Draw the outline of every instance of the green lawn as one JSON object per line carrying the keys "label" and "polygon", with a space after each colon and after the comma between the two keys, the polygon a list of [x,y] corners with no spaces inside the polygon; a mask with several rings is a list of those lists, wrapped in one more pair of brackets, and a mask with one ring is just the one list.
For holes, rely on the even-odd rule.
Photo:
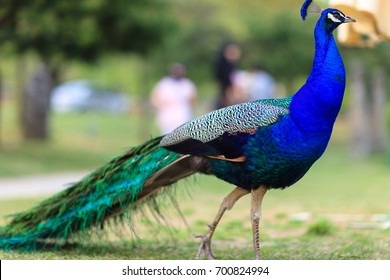
{"label": "green lawn", "polygon": [[[345,126],[339,122],[329,149],[301,181],[292,187],[284,190],[273,190],[266,194],[263,206],[263,217],[261,225],[262,258],[267,259],[390,259],[390,203],[390,170],[386,156],[371,157],[367,160],[354,159],[349,156],[345,142]],[[207,176],[197,176],[177,184],[179,205],[188,225],[188,228],[167,200],[162,200],[166,222],[147,219],[141,214],[133,216],[135,233],[125,227],[108,228],[103,234],[59,250],[30,253],[0,251],[0,259],[193,259],[199,242],[192,237],[192,233],[204,233],[207,229],[206,225],[211,222],[224,196],[231,191],[232,186]],[[157,134],[151,116],[145,117],[136,114],[123,117],[95,115],[55,115],[53,122],[54,136],[48,144],[36,143],[23,144],[15,133],[11,133],[0,152],[0,176],[19,175],[94,168],[130,146]],[[250,200],[245,196],[222,220],[214,236],[214,252],[217,257],[228,259],[252,259],[251,230],[249,216]],[[28,209],[42,198],[23,200],[0,201],[0,225],[8,219],[3,216],[19,211]],[[3,130],[13,131],[12,125]]]}

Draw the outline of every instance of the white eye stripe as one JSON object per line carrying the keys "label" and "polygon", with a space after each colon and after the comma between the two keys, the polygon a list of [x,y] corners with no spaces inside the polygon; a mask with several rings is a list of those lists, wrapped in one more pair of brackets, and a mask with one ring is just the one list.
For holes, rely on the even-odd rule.
{"label": "white eye stripe", "polygon": [[334,22],[339,23],[342,22],[333,15],[334,14],[329,13],[328,12],[327,17],[333,21]]}

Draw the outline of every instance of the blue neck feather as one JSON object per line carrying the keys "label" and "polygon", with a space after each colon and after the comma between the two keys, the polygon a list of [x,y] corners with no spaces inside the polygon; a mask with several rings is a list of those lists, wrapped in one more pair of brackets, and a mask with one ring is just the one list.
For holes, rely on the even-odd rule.
{"label": "blue neck feather", "polygon": [[345,71],[343,62],[338,50],[332,34],[333,29],[329,28],[325,20],[323,15],[317,23],[314,34],[315,38],[315,54],[312,71],[305,84],[294,96],[290,107],[291,117],[298,126],[304,131],[317,134],[330,134],[332,130],[334,122],[337,116],[341,106],[345,88]]}

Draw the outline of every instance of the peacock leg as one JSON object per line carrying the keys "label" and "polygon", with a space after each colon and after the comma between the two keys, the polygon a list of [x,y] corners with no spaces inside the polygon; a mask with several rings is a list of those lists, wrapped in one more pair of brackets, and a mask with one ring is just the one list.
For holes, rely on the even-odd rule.
{"label": "peacock leg", "polygon": [[252,231],[253,235],[254,255],[254,259],[259,260],[260,258],[260,250],[259,229],[259,223],[261,218],[262,210],[261,211],[262,201],[264,196],[268,189],[262,186],[257,189],[253,190],[252,189],[251,200],[251,213]]}
{"label": "peacock leg", "polygon": [[225,211],[232,209],[236,201],[238,201],[240,198],[249,193],[249,191],[239,187],[237,187],[226,197],[224,199],[220,206],[219,210],[217,214],[212,223],[208,225],[209,229],[206,234],[194,234],[194,237],[201,238],[201,242],[195,259],[199,259],[203,251],[207,259],[215,259],[211,251],[211,239],[216,228]]}

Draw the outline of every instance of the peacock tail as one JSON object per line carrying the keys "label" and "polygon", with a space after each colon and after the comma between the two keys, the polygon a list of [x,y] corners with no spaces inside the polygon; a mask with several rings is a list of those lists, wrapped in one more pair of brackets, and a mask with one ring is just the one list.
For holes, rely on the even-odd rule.
{"label": "peacock tail", "polygon": [[[149,188],[145,188],[145,182],[149,176],[177,161],[180,155],[160,147],[161,136],[131,149],[123,155],[115,158],[67,189],[45,200],[30,210],[15,215],[9,224],[0,229],[0,248],[7,250],[17,248],[32,250],[41,245],[43,240],[53,240],[57,243],[66,240],[77,233],[85,232],[93,228],[101,227],[105,220],[123,213],[127,207],[136,208],[139,204],[151,199],[162,189],[162,185],[153,185]],[[166,182],[166,185],[174,182]]]}

